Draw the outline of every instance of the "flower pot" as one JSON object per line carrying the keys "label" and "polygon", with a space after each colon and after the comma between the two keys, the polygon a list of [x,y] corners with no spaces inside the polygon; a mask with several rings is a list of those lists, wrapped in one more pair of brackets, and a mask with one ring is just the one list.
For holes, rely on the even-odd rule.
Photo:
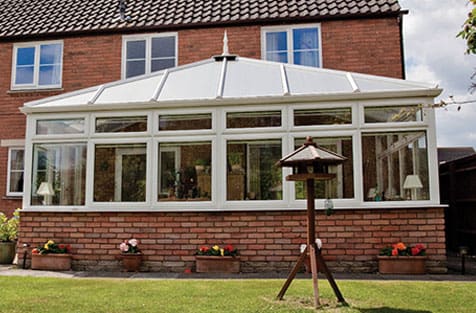
{"label": "flower pot", "polygon": [[35,270],[41,270],[62,271],[66,271],[71,270],[71,264],[72,254],[33,254],[31,262],[31,268]]}
{"label": "flower pot", "polygon": [[0,242],[0,264],[11,264],[13,261],[15,256],[16,248],[16,242]]}
{"label": "flower pot", "polygon": [[378,256],[379,273],[384,274],[425,274],[426,272],[425,262],[427,258],[426,256]]}
{"label": "flower pot", "polygon": [[231,256],[200,256],[196,255],[196,273],[240,273],[240,258]]}
{"label": "flower pot", "polygon": [[139,271],[142,261],[142,254],[138,253],[124,253],[121,255],[122,261],[122,263],[125,271],[130,272],[135,272]]}

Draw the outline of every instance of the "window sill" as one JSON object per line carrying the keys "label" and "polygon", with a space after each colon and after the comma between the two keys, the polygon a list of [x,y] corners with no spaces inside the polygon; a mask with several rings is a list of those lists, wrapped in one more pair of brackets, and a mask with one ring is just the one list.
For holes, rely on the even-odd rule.
{"label": "window sill", "polygon": [[15,89],[11,89],[7,91],[7,94],[15,94],[34,93],[43,93],[60,92],[64,91],[64,88],[60,87],[56,87],[58,88],[33,88]]}
{"label": "window sill", "polygon": [[20,200],[20,202],[23,198],[23,196],[21,195],[6,195],[2,197],[2,200]]}

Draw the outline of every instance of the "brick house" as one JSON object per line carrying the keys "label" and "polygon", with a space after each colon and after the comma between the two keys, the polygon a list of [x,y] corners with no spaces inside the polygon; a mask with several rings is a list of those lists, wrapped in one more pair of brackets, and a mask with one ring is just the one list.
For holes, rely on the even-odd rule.
{"label": "brick house", "polygon": [[[0,101],[3,105],[0,156],[0,190],[5,190],[1,208],[23,207],[19,242],[35,245],[49,239],[70,243],[74,249],[74,269],[118,269],[117,246],[122,240],[137,236],[145,255],[144,270],[180,271],[193,266],[193,252],[202,244],[231,243],[241,250],[244,271],[287,270],[294,261],[305,238],[303,187],[283,182],[284,173],[269,166],[309,134],[315,136],[317,142],[348,157],[351,161],[335,170],[336,179],[318,187],[317,208],[327,196],[334,199],[337,214],[330,217],[318,215],[317,230],[324,243],[324,254],[335,271],[375,271],[378,249],[397,241],[427,244],[429,271],[445,272],[444,208],[439,205],[434,118],[432,110],[419,108],[441,92],[434,86],[404,82],[401,27],[403,13],[397,1],[244,1],[198,2],[190,1],[104,1],[1,1],[0,56],[5,61],[0,66]],[[225,82],[224,77],[212,74],[226,62],[230,65],[222,74],[233,79],[232,68],[237,67],[236,80],[230,86],[244,86],[259,71],[264,79],[232,92],[242,92],[227,100],[226,88],[221,84],[223,101],[206,97],[207,81]],[[209,59],[223,52],[223,33],[227,31],[229,51],[239,56],[236,60]],[[281,80],[286,95],[258,94],[266,88],[273,90],[272,80]],[[418,176],[421,187],[406,188],[407,176]],[[259,59],[304,65],[308,68],[250,59]],[[197,162],[206,165],[205,175],[193,167]],[[240,170],[232,171],[231,163],[242,165]],[[316,92],[317,82],[326,88]],[[353,88],[339,87],[344,82]],[[352,72],[379,76],[364,76]]]}

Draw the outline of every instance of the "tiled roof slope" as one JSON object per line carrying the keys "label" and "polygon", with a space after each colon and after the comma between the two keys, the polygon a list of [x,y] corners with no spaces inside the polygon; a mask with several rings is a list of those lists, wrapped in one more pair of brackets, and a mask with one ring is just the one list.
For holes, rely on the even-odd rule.
{"label": "tiled roof slope", "polygon": [[200,0],[127,0],[126,11],[127,22],[120,19],[119,8],[120,0],[0,0],[0,38],[4,38],[87,32],[101,32],[161,28],[188,27],[205,24],[227,24],[286,20],[336,18],[341,17],[398,14],[401,9],[397,0],[291,0],[287,1],[277,0],[216,0],[212,1]]}

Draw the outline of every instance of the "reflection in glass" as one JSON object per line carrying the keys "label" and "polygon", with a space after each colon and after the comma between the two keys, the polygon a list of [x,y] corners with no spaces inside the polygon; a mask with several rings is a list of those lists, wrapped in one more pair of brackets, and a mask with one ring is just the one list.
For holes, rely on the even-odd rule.
{"label": "reflection in glass", "polygon": [[96,118],[96,132],[101,133],[129,132],[143,132],[147,131],[147,116],[133,116],[129,117],[116,117],[100,118]]}
{"label": "reflection in glass", "polygon": [[209,112],[204,114],[189,114],[159,115],[159,131],[183,130],[187,130],[212,129],[212,116]]}
{"label": "reflection in glass", "polygon": [[[63,144],[33,144],[33,166],[31,188],[32,186],[31,199],[32,205],[85,205],[86,150],[86,143]],[[39,195],[37,192],[42,183],[45,186],[50,186],[51,193]]]}
{"label": "reflection in glass", "polygon": [[159,201],[210,201],[212,196],[211,179],[212,172],[211,171],[211,142],[182,142],[180,143],[160,143],[159,148]]}
{"label": "reflection in glass", "polygon": [[251,141],[228,141],[227,146],[227,200],[282,200],[282,170],[274,164],[281,158],[282,152],[281,140],[253,140]]}
{"label": "reflection in glass", "polygon": [[36,134],[39,135],[66,134],[75,134],[84,133],[84,129],[85,123],[83,118],[79,118],[77,119],[61,119],[41,120],[37,120],[36,127]]}
{"label": "reflection in glass", "polygon": [[294,110],[294,125],[297,126],[325,125],[348,124],[352,124],[352,113],[351,108],[334,108],[330,109],[314,109]]}
{"label": "reflection in glass", "polygon": [[24,162],[24,149],[14,149],[10,149],[9,170],[10,170],[9,175],[10,180],[9,181],[9,187],[8,192],[13,193],[19,193],[23,192],[23,184]]}
{"label": "reflection in glass", "polygon": [[374,123],[397,122],[407,122],[422,121],[422,109],[418,106],[414,105],[412,106],[403,106],[369,107],[365,107],[364,111],[365,117],[365,123]]}
{"label": "reflection in glass", "polygon": [[226,124],[226,128],[245,128],[268,127],[277,127],[281,126],[281,111],[261,111],[256,112],[231,112],[227,113]]}
{"label": "reflection in glass", "polygon": [[[419,132],[401,132],[369,134],[363,134],[362,139],[364,186],[364,199],[367,201],[375,201],[390,200],[394,201],[407,200],[429,200],[428,161],[428,153],[425,132],[421,131]],[[414,178],[415,174],[421,183],[421,187],[412,183],[405,183],[409,179]]]}
{"label": "reflection in glass", "polygon": [[146,144],[106,144],[102,145],[96,145],[95,151],[94,170],[94,201],[101,202],[144,202],[146,199],[146,165],[147,161],[146,148]]}

